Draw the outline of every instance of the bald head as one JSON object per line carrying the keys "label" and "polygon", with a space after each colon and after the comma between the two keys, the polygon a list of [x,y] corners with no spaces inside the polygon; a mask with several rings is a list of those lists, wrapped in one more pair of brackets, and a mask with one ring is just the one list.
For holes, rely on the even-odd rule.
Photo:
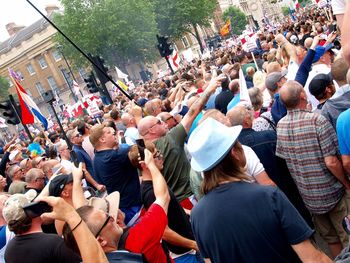
{"label": "bald head", "polygon": [[123,113],[121,117],[122,122],[125,126],[125,127],[129,128],[127,127],[136,127],[136,122],[134,116],[128,113]]}
{"label": "bald head", "polygon": [[302,85],[299,83],[293,80],[289,80],[281,87],[280,92],[280,96],[281,100],[288,110],[297,109],[295,108],[300,108],[301,104],[301,99],[306,100],[305,107],[307,102],[306,95]]}
{"label": "bald head", "polygon": [[138,124],[138,129],[140,136],[147,140],[152,140],[157,139],[163,136],[168,132],[168,128],[166,124],[164,122],[157,118],[153,116],[147,116],[140,120]]}
{"label": "bald head", "polygon": [[274,72],[281,72],[282,70],[281,66],[278,62],[274,61],[272,62],[271,62],[267,65],[266,70],[267,74]]}
{"label": "bald head", "polygon": [[304,43],[304,47],[307,49],[309,49],[311,46],[313,42],[313,38],[309,37],[305,39]]}
{"label": "bald head", "polygon": [[229,88],[232,93],[236,94],[239,90],[239,80],[237,79],[232,80],[229,84]]}
{"label": "bald head", "polygon": [[253,118],[254,120],[253,112],[252,110],[248,110],[244,105],[238,105],[234,107],[226,114],[230,122],[231,126],[242,125],[244,129],[245,128],[251,128],[252,126]]}

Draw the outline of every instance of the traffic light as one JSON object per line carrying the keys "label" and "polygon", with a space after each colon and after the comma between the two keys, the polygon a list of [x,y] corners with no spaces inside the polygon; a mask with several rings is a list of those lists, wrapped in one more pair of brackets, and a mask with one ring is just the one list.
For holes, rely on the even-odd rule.
{"label": "traffic light", "polygon": [[[104,84],[108,82],[109,80],[106,76],[108,73],[109,67],[105,65],[105,61],[102,57],[98,56],[94,57],[92,56],[93,61],[101,68],[104,73],[102,73],[94,64],[94,69],[96,73],[98,78],[102,84]],[[109,77],[111,78],[110,75]]]}
{"label": "traffic light", "polygon": [[[0,103],[0,109],[2,109],[4,110],[2,114],[7,121],[8,124],[16,125],[20,123],[20,119],[17,116],[15,109],[10,100],[7,100],[7,101]],[[19,107],[17,104],[15,107]]]}
{"label": "traffic light", "polygon": [[172,54],[173,50],[171,47],[171,44],[168,43],[168,37],[162,36],[157,35],[158,44],[157,46],[159,50],[161,56],[164,57],[170,56]]}
{"label": "traffic light", "polygon": [[97,83],[94,75],[92,71],[91,74],[87,77],[89,78],[84,78],[84,80],[88,88],[88,91],[91,93],[95,93],[99,91],[99,89],[97,85]]}

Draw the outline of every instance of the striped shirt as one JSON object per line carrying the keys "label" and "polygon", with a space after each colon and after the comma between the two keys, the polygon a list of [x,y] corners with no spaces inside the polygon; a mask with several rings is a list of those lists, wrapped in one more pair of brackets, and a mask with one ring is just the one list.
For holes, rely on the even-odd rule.
{"label": "striped shirt", "polygon": [[338,151],[338,143],[336,134],[333,128],[326,118],[321,115],[298,109],[289,110],[286,116],[280,120],[277,126],[277,140],[276,155],[286,160],[290,172],[297,186],[306,206],[312,214],[323,214],[329,212],[338,202],[344,194],[345,189],[335,176],[328,170],[324,161],[324,157],[337,155]]}

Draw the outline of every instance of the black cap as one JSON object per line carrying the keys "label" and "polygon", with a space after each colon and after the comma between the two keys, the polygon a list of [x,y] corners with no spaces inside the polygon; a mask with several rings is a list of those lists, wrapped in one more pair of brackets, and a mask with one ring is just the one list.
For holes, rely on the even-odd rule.
{"label": "black cap", "polygon": [[61,194],[66,184],[67,184],[74,181],[73,180],[72,174],[67,174],[69,175],[64,174],[60,174],[53,178],[49,186],[49,195],[51,196],[60,197]]}
{"label": "black cap", "polygon": [[332,81],[330,74],[318,74],[312,79],[309,85],[309,90],[311,94],[317,98],[319,96],[323,94],[327,87],[333,84]]}

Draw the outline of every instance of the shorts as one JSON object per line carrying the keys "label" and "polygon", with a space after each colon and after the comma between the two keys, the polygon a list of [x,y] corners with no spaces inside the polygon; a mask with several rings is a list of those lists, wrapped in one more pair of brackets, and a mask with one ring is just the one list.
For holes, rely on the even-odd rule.
{"label": "shorts", "polygon": [[313,215],[314,222],[316,230],[321,236],[328,244],[342,243],[343,247],[347,247],[349,242],[349,238],[347,233],[345,231],[342,226],[342,221],[344,217],[348,215],[348,209],[347,200],[349,200],[349,193],[344,194],[344,195],[332,210],[327,213],[320,215]]}

